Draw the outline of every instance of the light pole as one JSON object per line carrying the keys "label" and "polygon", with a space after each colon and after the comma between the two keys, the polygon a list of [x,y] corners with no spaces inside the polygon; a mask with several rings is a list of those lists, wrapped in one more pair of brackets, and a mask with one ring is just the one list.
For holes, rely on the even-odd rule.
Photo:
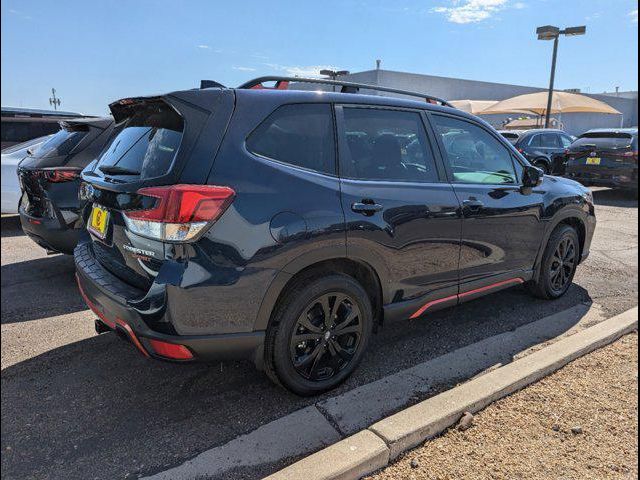
{"label": "light pole", "polygon": [[536,32],[539,40],[553,40],[554,42],[552,61],[550,80],[546,113],[545,124],[545,128],[549,128],[553,94],[557,56],[559,39],[560,35],[571,36],[584,35],[586,32],[586,26],[569,27],[562,30],[556,26],[547,26],[537,27]]}
{"label": "light pole", "polygon": [[[333,80],[335,81],[338,76],[348,75],[350,72],[346,70],[340,70],[336,71],[334,70],[324,69],[319,71],[320,75],[328,76],[329,77]],[[333,87],[333,91],[335,92],[335,84]]]}

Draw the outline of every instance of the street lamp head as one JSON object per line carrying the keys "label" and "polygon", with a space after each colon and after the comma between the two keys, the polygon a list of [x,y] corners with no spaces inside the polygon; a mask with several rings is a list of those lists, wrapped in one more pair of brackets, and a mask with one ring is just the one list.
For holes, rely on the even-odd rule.
{"label": "street lamp head", "polygon": [[562,33],[567,36],[572,36],[585,35],[586,33],[586,26],[577,26],[575,27],[569,27],[565,29]]}
{"label": "street lamp head", "polygon": [[539,40],[552,40],[558,37],[560,33],[560,29],[557,27],[548,25],[546,26],[539,27],[535,30]]}

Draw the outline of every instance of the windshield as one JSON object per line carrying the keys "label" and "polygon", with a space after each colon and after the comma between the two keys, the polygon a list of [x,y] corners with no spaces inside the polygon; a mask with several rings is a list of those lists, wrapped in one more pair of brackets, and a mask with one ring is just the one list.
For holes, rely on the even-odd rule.
{"label": "windshield", "polygon": [[514,133],[500,132],[503,137],[513,144],[516,144],[519,138],[519,135]]}
{"label": "windshield", "polygon": [[60,156],[65,156],[71,153],[71,152],[86,135],[88,131],[88,127],[87,129],[70,131],[66,130],[61,130],[52,136],[41,145],[34,154],[33,156],[39,158],[44,158]]}
{"label": "windshield", "polygon": [[124,176],[145,179],[157,177],[166,174],[169,170],[175,157],[181,142],[184,126],[182,117],[166,104],[161,102],[153,102],[148,104],[144,104],[137,108],[132,115],[116,126],[118,133],[109,147],[101,156],[97,164],[97,172],[107,176]]}
{"label": "windshield", "polygon": [[611,149],[619,149],[630,148],[635,144],[637,149],[637,137],[634,137],[632,134],[619,132],[592,132],[581,135],[570,147],[574,148],[591,147]]}

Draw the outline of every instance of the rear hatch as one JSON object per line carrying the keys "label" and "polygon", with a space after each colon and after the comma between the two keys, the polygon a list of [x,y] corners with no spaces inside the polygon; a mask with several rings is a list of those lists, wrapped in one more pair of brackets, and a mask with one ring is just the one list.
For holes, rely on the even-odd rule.
{"label": "rear hatch", "polygon": [[203,199],[197,190],[208,189],[206,182],[233,108],[233,94],[230,90],[209,89],[178,92],[163,96],[124,99],[109,105],[116,121],[116,136],[98,160],[83,171],[80,195],[88,201],[84,214],[94,255],[101,265],[123,281],[140,289],[148,289],[167,258],[171,257],[175,244],[198,240],[205,226],[199,217],[192,215],[186,219],[183,210],[189,207],[188,202],[195,202],[190,206],[196,209]]}
{"label": "rear hatch", "polygon": [[566,174],[578,174],[583,178],[605,179],[620,171],[628,171],[637,170],[638,164],[638,140],[636,134],[618,131],[605,131],[601,132],[588,132],[579,137],[576,141],[572,143],[565,153],[566,159]]}
{"label": "rear hatch", "polygon": [[21,206],[24,212],[29,216],[43,218],[58,218],[68,224],[75,219],[67,218],[76,215],[67,210],[77,208],[77,194],[81,169],[90,161],[90,156],[97,154],[104,144],[112,122],[110,118],[100,119],[69,121],[61,122],[61,129],[38,146],[27,149],[27,155],[18,165],[18,175],[22,191]]}

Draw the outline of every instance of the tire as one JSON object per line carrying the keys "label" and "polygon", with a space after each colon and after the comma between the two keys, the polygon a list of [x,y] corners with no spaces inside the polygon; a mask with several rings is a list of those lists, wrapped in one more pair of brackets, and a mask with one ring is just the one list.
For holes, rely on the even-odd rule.
{"label": "tire", "polygon": [[551,171],[550,165],[547,161],[546,159],[536,159],[533,163],[534,166],[541,169],[544,173],[545,175],[549,175]]}
{"label": "tire", "polygon": [[[574,228],[568,225],[559,225],[552,233],[547,244],[540,267],[539,278],[529,284],[531,293],[539,298],[548,299],[556,299],[564,295],[571,285],[579,262],[580,248],[578,235]],[[558,259],[563,257],[563,251],[565,252],[563,261],[559,263]]]}
{"label": "tire", "polygon": [[[352,277],[342,274],[307,277],[285,293],[283,300],[279,302],[272,317],[272,323],[267,332],[265,344],[265,371],[274,382],[301,396],[312,396],[333,389],[349,377],[359,364],[372,334],[373,316],[371,301],[362,286]],[[296,333],[298,340],[292,339]]]}

